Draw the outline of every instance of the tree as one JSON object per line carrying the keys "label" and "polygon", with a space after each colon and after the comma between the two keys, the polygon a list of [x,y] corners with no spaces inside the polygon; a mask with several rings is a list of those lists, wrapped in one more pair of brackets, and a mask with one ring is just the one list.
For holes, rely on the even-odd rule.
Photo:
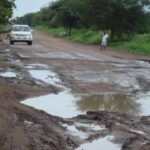
{"label": "tree", "polygon": [[8,22],[9,18],[11,18],[11,17],[13,13],[13,9],[15,6],[14,1],[16,0],[1,0],[0,3],[0,20],[1,24],[5,24],[4,23]]}
{"label": "tree", "polygon": [[120,36],[124,33],[129,34],[134,34],[140,26],[142,28],[144,25],[146,20],[145,19],[145,13],[143,7],[149,5],[150,3],[150,1],[148,0],[104,0],[106,1],[100,0],[85,0],[86,7],[88,7],[88,11],[91,13],[86,12],[89,17],[88,23],[105,30],[110,30],[111,32],[111,39],[113,40],[115,36]]}
{"label": "tree", "polygon": [[79,16],[77,11],[70,7],[62,7],[61,9],[60,7],[59,16],[60,17],[62,26],[63,26],[68,29],[67,35],[71,36],[69,35],[71,35],[71,31],[73,27],[75,27],[76,24],[79,19]]}
{"label": "tree", "polygon": [[29,21],[34,20],[34,24],[39,25],[44,24],[50,27],[60,27],[62,26],[68,29],[68,33],[70,36],[71,32],[71,29],[76,27],[77,28],[91,28],[97,30],[109,30],[111,33],[111,39],[114,40],[114,39],[119,37],[120,38],[125,36],[123,35],[127,35],[127,38],[129,35],[133,35],[136,33],[143,33],[147,30],[149,30],[149,21],[150,19],[149,14],[145,14],[145,8],[147,8],[148,10],[150,4],[150,0],[57,0],[49,5],[49,6],[43,8],[33,16],[27,16],[31,19],[25,19]]}
{"label": "tree", "polygon": [[36,13],[31,13],[27,14],[22,17],[17,17],[15,21],[17,23],[21,24],[24,23],[22,24],[27,24],[31,26],[34,24],[35,16]]}

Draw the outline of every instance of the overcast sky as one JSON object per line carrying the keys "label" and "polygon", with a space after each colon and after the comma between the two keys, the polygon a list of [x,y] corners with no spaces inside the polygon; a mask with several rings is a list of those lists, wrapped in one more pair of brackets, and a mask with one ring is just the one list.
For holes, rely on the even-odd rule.
{"label": "overcast sky", "polygon": [[12,16],[17,17],[17,16],[19,17],[25,15],[26,13],[35,12],[39,11],[41,7],[47,6],[50,2],[51,2],[56,0],[15,0],[16,7],[17,7],[14,11],[14,15]]}

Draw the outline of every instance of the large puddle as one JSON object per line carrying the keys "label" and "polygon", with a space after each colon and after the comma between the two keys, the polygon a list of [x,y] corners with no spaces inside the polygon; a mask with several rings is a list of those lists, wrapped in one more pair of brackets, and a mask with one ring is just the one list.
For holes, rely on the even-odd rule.
{"label": "large puddle", "polygon": [[80,96],[73,96],[70,92],[64,91],[65,92],[61,92],[58,94],[49,94],[49,95],[32,98],[30,98],[24,101],[22,101],[22,103],[33,107],[37,109],[43,110],[52,115],[54,115],[66,118],[73,117],[79,114],[85,114],[87,110],[88,111],[93,111],[104,110],[109,111],[126,113],[139,116],[145,116],[150,115],[150,93],[145,94],[136,96],[127,95],[113,94],[115,95],[108,94],[102,95]]}
{"label": "large puddle", "polygon": [[48,84],[51,84],[55,86],[59,86],[63,87],[64,91],[57,94],[51,94],[43,96],[32,98],[27,99],[23,101],[22,102],[22,103],[33,107],[37,109],[43,110],[48,113],[52,115],[68,118],[76,116],[79,114],[84,114],[88,111],[94,111],[103,110],[108,111],[125,113],[133,115],[141,116],[145,116],[150,115],[150,92],[141,94],[141,93],[135,95],[119,94],[106,94],[82,95],[74,95],[66,88],[61,85],[61,80],[60,80],[58,75],[54,72],[49,70],[34,70],[32,67],[32,70],[29,70],[30,75],[36,80],[40,80]]}
{"label": "large puddle", "polygon": [[81,114],[81,111],[76,110],[75,103],[78,98],[70,94],[70,93],[66,91],[58,94],[51,94],[44,96],[37,97],[33,98],[30,98],[24,101],[22,101],[22,103],[33,107],[40,110],[43,110],[48,113],[52,115],[68,118],[68,117],[72,117],[78,115],[80,111]]}

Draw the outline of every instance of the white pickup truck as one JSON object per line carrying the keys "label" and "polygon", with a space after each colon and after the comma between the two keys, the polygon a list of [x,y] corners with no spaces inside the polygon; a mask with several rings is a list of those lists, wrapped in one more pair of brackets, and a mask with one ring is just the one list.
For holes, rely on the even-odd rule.
{"label": "white pickup truck", "polygon": [[29,45],[32,45],[32,41],[33,39],[31,30],[29,26],[27,25],[13,25],[12,28],[10,35],[10,44],[14,44],[16,42],[25,42]]}

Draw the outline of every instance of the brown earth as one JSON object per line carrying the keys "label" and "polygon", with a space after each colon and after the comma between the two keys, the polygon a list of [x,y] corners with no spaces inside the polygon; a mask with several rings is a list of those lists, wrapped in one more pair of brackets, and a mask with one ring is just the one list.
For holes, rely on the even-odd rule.
{"label": "brown earth", "polygon": [[[57,39],[35,31],[34,34],[34,42],[33,46],[28,46],[23,43],[12,46],[9,46],[8,41],[0,43],[0,71],[13,70],[22,77],[10,78],[0,77],[0,145],[0,150],[65,150],[74,149],[82,143],[96,139],[111,134],[117,136],[116,143],[122,143],[122,150],[150,150],[150,117],[138,117],[126,114],[123,114],[116,112],[111,113],[102,111],[96,112],[89,112],[85,115],[80,115],[74,118],[66,119],[50,115],[46,113],[24,105],[19,102],[27,98],[42,95],[49,93],[56,93],[62,90],[57,87],[41,83],[39,85],[34,79],[30,77],[26,70],[25,66],[34,63],[42,63],[47,65],[59,74],[64,86],[70,88],[73,93],[78,93],[82,94],[89,93],[124,92],[124,88],[121,89],[116,87],[112,84],[102,83],[91,81],[92,77],[91,73],[106,69],[111,68],[111,62],[120,63],[123,59],[127,58],[131,60],[143,60],[150,61],[150,56],[140,56],[129,54],[125,54],[119,53],[109,47],[106,51],[100,51],[98,46],[84,45],[63,40],[64,39]],[[82,127],[82,131],[89,133],[89,137],[87,139],[81,140],[69,134],[61,124],[75,125],[78,122],[86,124],[88,123],[92,124],[105,125],[106,129],[99,132],[91,132],[87,129]],[[145,86],[149,87],[149,82],[147,85],[143,85],[143,91]],[[98,75],[94,74],[96,80]],[[136,132],[140,130],[143,134]],[[105,63],[105,65],[100,65],[101,63]],[[135,89],[131,90],[135,92]]]}

